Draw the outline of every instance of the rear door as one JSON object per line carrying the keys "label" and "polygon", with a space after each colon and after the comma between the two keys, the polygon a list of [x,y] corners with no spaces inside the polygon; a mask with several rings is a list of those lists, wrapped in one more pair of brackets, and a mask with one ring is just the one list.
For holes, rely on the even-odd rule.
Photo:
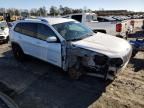
{"label": "rear door", "polygon": [[21,23],[21,33],[18,35],[19,43],[21,46],[24,52],[25,53],[29,55],[31,55],[35,57],[39,58],[41,53],[40,54],[39,47],[40,49],[39,45],[39,41],[36,37],[37,33],[37,23],[26,22],[22,22],[24,23]]}

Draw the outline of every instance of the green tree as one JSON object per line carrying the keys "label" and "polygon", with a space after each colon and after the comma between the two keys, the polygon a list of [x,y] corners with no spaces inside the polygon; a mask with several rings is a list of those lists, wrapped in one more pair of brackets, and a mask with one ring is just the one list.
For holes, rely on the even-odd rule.
{"label": "green tree", "polygon": [[46,7],[40,7],[38,11],[39,15],[42,16],[47,16],[47,12]]}
{"label": "green tree", "polygon": [[57,16],[59,13],[59,9],[58,11],[57,7],[53,6],[51,6],[50,11],[50,15],[55,16]]}

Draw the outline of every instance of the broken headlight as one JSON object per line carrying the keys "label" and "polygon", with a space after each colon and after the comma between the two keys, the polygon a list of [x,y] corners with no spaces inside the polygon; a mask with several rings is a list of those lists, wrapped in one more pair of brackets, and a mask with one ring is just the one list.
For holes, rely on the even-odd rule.
{"label": "broken headlight", "polygon": [[123,60],[120,58],[114,58],[110,60],[110,65],[118,67],[122,65],[123,64]]}
{"label": "broken headlight", "polygon": [[95,55],[95,56],[94,60],[96,65],[105,65],[107,63],[108,59],[108,57],[103,55]]}

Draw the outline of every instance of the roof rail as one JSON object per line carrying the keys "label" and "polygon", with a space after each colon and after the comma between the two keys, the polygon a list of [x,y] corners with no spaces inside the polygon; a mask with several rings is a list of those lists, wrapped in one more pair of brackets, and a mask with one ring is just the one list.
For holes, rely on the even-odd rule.
{"label": "roof rail", "polygon": [[26,18],[23,20],[39,20],[43,22],[47,22],[47,23],[49,22],[45,19],[40,17],[29,17],[31,18]]}

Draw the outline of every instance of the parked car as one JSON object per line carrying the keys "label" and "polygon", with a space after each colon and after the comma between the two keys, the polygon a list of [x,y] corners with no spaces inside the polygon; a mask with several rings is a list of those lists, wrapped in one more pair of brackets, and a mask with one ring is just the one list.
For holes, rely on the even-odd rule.
{"label": "parked car", "polygon": [[0,21],[0,42],[8,42],[9,38],[9,29],[6,21]]}
{"label": "parked car", "polygon": [[133,57],[140,51],[144,51],[144,39],[138,39],[134,40],[131,40],[130,43],[131,44],[133,48],[132,57]]}
{"label": "parked car", "polygon": [[[26,55],[30,55],[50,63],[57,66],[61,68],[65,71],[68,71],[69,75],[73,78],[79,78],[83,73],[96,76],[101,77],[107,79],[111,79],[115,77],[117,72],[125,68],[131,56],[132,49],[130,44],[125,40],[117,37],[106,34],[100,33],[95,33],[90,29],[84,25],[72,19],[58,18],[40,18],[36,19],[28,19],[17,21],[14,25],[10,31],[10,37],[13,53],[15,57],[19,60],[23,60],[25,56]],[[88,69],[87,71],[85,70]],[[93,73],[91,74],[88,73]]]}
{"label": "parked car", "polygon": [[129,26],[130,26],[127,21],[118,21],[113,18],[108,17],[110,18],[99,17],[94,13],[78,13],[76,14],[71,14],[63,16],[61,17],[64,18],[71,18],[76,20],[84,24],[94,31],[95,32],[100,32],[109,34],[115,36],[124,38],[128,36],[127,35],[130,31]]}

